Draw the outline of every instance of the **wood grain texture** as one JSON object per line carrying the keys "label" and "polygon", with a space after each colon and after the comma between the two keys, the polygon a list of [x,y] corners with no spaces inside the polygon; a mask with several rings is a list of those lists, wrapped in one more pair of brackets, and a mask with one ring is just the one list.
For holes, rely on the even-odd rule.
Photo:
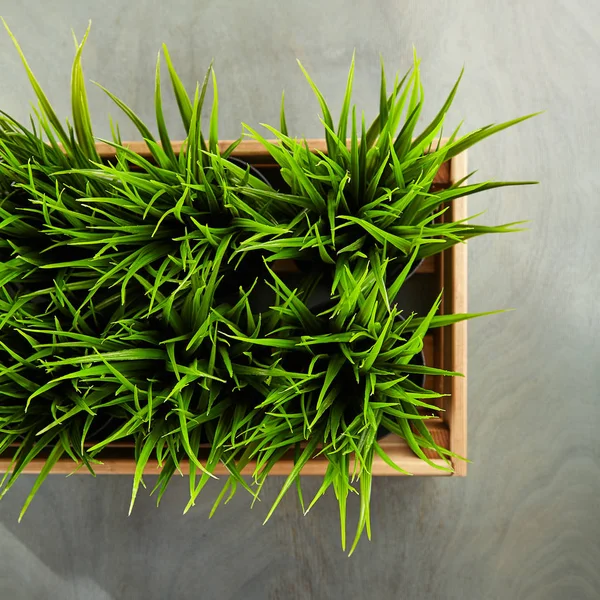
{"label": "wood grain texture", "polygon": [[[257,167],[277,165],[275,159],[268,153],[260,142],[252,139],[244,139],[237,146],[231,155],[244,160]],[[148,159],[152,159],[152,155],[144,141],[124,141],[121,145]],[[95,144],[99,155],[104,160],[109,160],[115,156],[115,150],[113,146],[107,143],[102,142]],[[433,183],[447,183],[450,178],[450,162],[445,162],[439,169],[434,178]],[[326,153],[328,148],[325,139],[321,138],[305,140],[311,151]],[[218,145],[221,154],[232,145],[233,140],[219,140]],[[176,155],[185,147],[183,141],[171,141],[172,148]],[[459,161],[454,169],[458,173],[462,173],[466,164],[466,153]],[[448,138],[443,138],[441,144],[445,144]],[[273,143],[278,144],[276,140],[268,138]],[[454,180],[458,181],[460,177]]]}
{"label": "wood grain texture", "polygon": [[[38,2],[24,0],[1,7],[37,75],[61,116],[69,111],[68,87],[72,54],[71,27],[81,36],[90,16],[94,25],[84,57],[85,77],[100,81],[134,107],[141,118],[153,123],[153,68],[158,46],[164,41],[190,90],[214,55],[220,87],[221,138],[236,138],[241,123],[277,122],[281,89],[285,88],[289,130],[311,137],[322,136],[317,105],[294,61],[298,56],[335,108],[341,100],[351,52],[356,47],[355,101],[370,117],[378,106],[379,51],[383,53],[390,74],[408,69],[414,44],[421,55],[429,118],[440,107],[463,63],[467,67],[446,131],[465,119],[465,130],[542,109],[548,113],[483,142],[468,154],[473,179],[540,179],[541,186],[492,191],[470,200],[470,213],[487,211],[483,222],[499,223],[530,219],[529,231],[516,235],[483,237],[469,243],[469,310],[518,309],[469,323],[469,469],[467,478],[377,478],[372,490],[373,542],[362,541],[351,560],[340,553],[336,500],[329,494],[304,518],[293,495],[286,498],[267,526],[260,525],[283,480],[269,481],[261,502],[249,511],[249,497],[240,494],[210,520],[206,518],[221,483],[211,482],[194,509],[182,517],[188,491],[187,480],[175,478],[158,511],[142,489],[132,517],[126,517],[131,487],[130,477],[50,477],[20,525],[15,520],[34,479],[26,475],[0,503],[0,598],[20,600],[59,598],[66,600],[196,598],[294,599],[521,600],[596,600],[600,586],[600,445],[596,439],[600,413],[600,303],[597,167],[600,144],[600,41],[600,6],[591,0],[469,1],[454,3],[382,0],[376,4],[345,1],[286,3],[269,0],[223,3],[176,2],[95,3],[55,0],[51,10],[41,10]],[[6,84],[0,91],[0,108],[25,119],[32,94],[7,36],[0,35],[0,63]],[[98,135],[110,136],[105,113],[119,114],[97,89],[89,92]],[[165,110],[174,137],[179,137],[176,105],[165,92]],[[307,498],[318,489],[318,479],[307,477],[302,484]],[[121,117],[123,139],[138,135]],[[349,521],[356,519],[359,508],[352,499]]]}
{"label": "wood grain texture", "polygon": [[[403,440],[394,435],[388,435],[381,441],[381,445],[393,459],[413,476],[450,476],[451,472],[440,470],[430,466],[413,454]],[[111,453],[104,457],[102,464],[94,465],[96,475],[131,475],[135,474],[136,464],[132,453],[128,448],[124,449],[129,457],[123,455],[122,451],[117,455],[111,457]],[[302,476],[324,476],[328,464],[325,459],[318,457],[309,461],[302,471]],[[271,476],[284,475],[289,475],[294,465],[294,456],[291,452],[280,460],[270,471]],[[372,466],[372,475],[383,476],[395,476],[400,473],[390,467],[379,457],[375,457]],[[22,472],[26,474],[38,474],[47,460],[43,457],[31,460]],[[57,462],[51,473],[67,475],[74,471],[74,462],[65,460]],[[448,444],[448,430],[444,423],[435,422],[432,433],[437,433],[434,437],[437,441],[444,440]],[[158,461],[150,459],[143,473],[150,476],[158,474],[160,469]],[[182,461],[180,465],[181,474],[185,475],[189,474],[189,461]],[[214,475],[223,476],[229,474],[223,465],[219,465],[214,471]],[[242,469],[242,474],[251,475],[255,469],[255,462]],[[441,467],[445,467],[444,461],[438,458],[431,461]],[[200,460],[204,461],[208,453],[199,454]],[[88,471],[80,470],[77,474],[88,475]],[[352,459],[350,469],[352,473],[354,463]]]}
{"label": "wood grain texture", "polygon": [[[450,450],[460,457],[467,457],[467,381],[467,320],[446,328],[444,332],[444,351],[448,354],[449,363],[446,368],[455,372],[462,373],[464,377],[445,378],[444,382],[448,389],[449,397],[445,407],[447,411],[445,417],[450,433]],[[448,274],[444,273],[444,289],[450,301],[450,306],[444,306],[447,313],[468,313],[467,248],[466,244],[458,244],[450,249],[441,259],[449,264]],[[466,151],[451,160],[450,180],[452,184],[462,181],[468,175]],[[468,217],[467,196],[451,204],[451,220],[462,221]],[[454,475],[459,476],[467,476],[467,463],[460,459],[453,459]]]}

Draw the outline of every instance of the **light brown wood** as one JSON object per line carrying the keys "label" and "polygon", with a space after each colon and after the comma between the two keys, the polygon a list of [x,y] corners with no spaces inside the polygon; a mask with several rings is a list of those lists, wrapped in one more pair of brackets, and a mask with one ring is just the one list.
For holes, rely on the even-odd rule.
{"label": "light brown wood", "polygon": [[[446,328],[445,335],[450,338],[450,353],[451,359],[447,369],[461,373],[465,376],[448,378],[450,398],[447,408],[446,419],[450,432],[450,450],[459,456],[466,457],[467,453],[467,322],[463,321]],[[445,288],[450,295],[451,305],[448,312],[457,313],[466,313],[468,308],[467,249],[467,244],[457,244],[447,251],[446,260],[450,263],[452,276],[451,285]],[[450,177],[452,184],[468,176],[466,151],[453,158],[451,165]],[[451,209],[453,221],[467,219],[467,197],[462,197],[453,202]],[[456,476],[465,476],[467,472],[467,462],[456,459],[453,462]]]}
{"label": "light brown wood", "polygon": [[[250,139],[244,139],[234,150],[233,155],[255,166],[271,166],[276,164],[272,157],[258,141]],[[123,146],[132,150],[147,159],[153,158],[145,142],[141,141],[124,141]],[[109,144],[105,143],[97,143],[96,147],[101,158],[107,160],[115,156],[115,148]],[[450,164],[445,162],[440,168],[434,179],[434,183],[447,183],[450,179],[449,174]],[[308,139],[307,142],[310,149],[316,152],[326,152],[327,149],[325,140],[321,139]],[[232,144],[234,140],[223,140],[219,142],[219,151],[222,152]],[[180,152],[184,144],[182,141],[173,141],[172,146],[175,153]],[[274,139],[269,141],[277,143]],[[441,143],[445,143],[445,138]]]}
{"label": "light brown wood", "polygon": [[[242,141],[235,150],[234,155],[242,159],[247,159],[252,164],[273,164],[273,160],[258,141],[248,139]],[[127,148],[146,158],[150,158],[151,154],[145,142],[141,141],[124,141],[122,145]],[[109,159],[115,155],[115,149],[112,145],[105,143],[97,143],[96,148],[101,158],[105,159]],[[324,140],[308,140],[311,149],[321,151],[325,149],[325,144]],[[233,140],[221,140],[218,144],[220,153],[226,150],[233,142]],[[175,153],[179,153],[184,145],[183,141],[173,141],[172,146]]]}
{"label": "light brown wood", "polygon": [[[440,470],[430,466],[414,455],[402,440],[391,435],[382,440],[382,445],[393,460],[401,467],[413,475],[423,476],[440,475],[452,475],[449,471]],[[103,464],[93,466],[96,474],[129,475],[134,474],[136,465],[131,448],[128,453],[118,457],[113,457],[104,460]],[[317,457],[308,462],[302,471],[302,475],[323,475],[327,467],[326,459]],[[293,455],[279,461],[270,472],[271,475],[288,475],[293,467]],[[388,466],[381,458],[375,457],[373,465],[373,475],[401,475],[397,471]],[[70,459],[60,459],[51,472],[58,474],[69,474],[75,471],[76,467]],[[24,470],[24,474],[34,474],[39,473],[45,462],[45,458],[34,458]],[[157,460],[150,460],[144,471],[144,475],[156,475],[159,471]],[[10,458],[2,457],[0,461],[0,472],[5,472],[10,466]],[[215,475],[220,476],[226,475],[228,470],[220,463],[215,470]],[[181,471],[184,475],[189,473],[189,461],[181,461]],[[242,472],[246,475],[251,475],[255,466],[251,462]],[[89,474],[86,468],[82,467],[75,472],[78,474]],[[438,459],[431,461],[437,465],[445,467],[443,460]]]}
{"label": "light brown wood", "polygon": [[[444,328],[434,329],[432,333],[435,339],[434,365],[444,368],[448,365],[445,359],[447,345],[451,351],[449,341],[445,339]],[[435,279],[439,290],[443,289],[446,284],[444,281],[445,265],[445,259],[446,253],[442,253],[434,256],[434,272],[436,275]],[[437,377],[432,388],[441,393],[446,393],[444,378]],[[449,400],[446,396],[439,399],[434,403],[444,411],[446,411]],[[447,302],[445,300],[446,294],[442,295],[440,307],[440,313],[445,315]],[[442,417],[445,421],[447,412],[443,412]],[[447,214],[442,218],[448,218]]]}

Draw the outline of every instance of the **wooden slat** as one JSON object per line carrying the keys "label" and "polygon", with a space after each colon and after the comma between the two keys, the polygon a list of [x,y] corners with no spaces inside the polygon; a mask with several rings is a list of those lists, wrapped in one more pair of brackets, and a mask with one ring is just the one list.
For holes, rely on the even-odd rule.
{"label": "wooden slat", "polygon": [[[447,369],[463,373],[464,377],[446,378],[447,390],[451,396],[447,406],[446,419],[450,433],[450,450],[460,456],[467,457],[467,322],[464,321],[445,328],[445,363]],[[444,258],[447,269],[445,276],[446,304],[444,311],[448,313],[467,313],[467,294],[468,290],[467,269],[467,245],[457,244],[447,251]],[[468,174],[466,153],[462,153],[452,159],[451,170],[451,182],[461,181]],[[451,206],[451,217],[453,221],[467,219],[467,197],[455,199]],[[455,476],[465,476],[467,472],[467,462],[459,460],[454,460]]]}
{"label": "wooden slat", "polygon": [[[436,444],[444,448],[449,448],[450,440],[450,434],[448,424],[441,419],[432,420],[427,422],[428,429]],[[439,458],[435,450],[426,450],[425,448],[424,453],[428,458],[433,459]]]}
{"label": "wooden slat", "polygon": [[[414,455],[403,440],[394,436],[388,436],[382,440],[382,444],[392,459],[402,468],[414,475],[449,475],[450,473],[431,467]],[[136,465],[132,451],[118,456],[113,456],[109,459],[105,458],[103,463],[93,467],[96,474],[130,475],[134,474]],[[302,471],[302,475],[324,475],[327,467],[327,460],[322,457],[318,457],[309,461]],[[270,473],[272,475],[288,475],[293,467],[293,452],[276,463]],[[397,470],[390,468],[380,457],[375,457],[372,471],[374,475],[400,475]],[[60,459],[51,472],[55,474],[68,474],[74,471],[76,465],[69,459]],[[45,463],[45,458],[35,457],[22,472],[26,474],[38,474]],[[144,470],[144,475],[156,475],[159,471],[157,460],[151,459]],[[10,468],[11,459],[4,456],[0,460],[0,472],[4,472]],[[250,463],[242,470],[243,474],[251,475],[255,467],[255,463]],[[189,474],[189,462],[185,460],[180,463],[182,474]],[[227,475],[227,471],[221,463],[215,470],[215,474],[220,476]],[[88,473],[87,468],[83,467],[76,472],[81,475]],[[444,467],[444,462],[438,459],[434,463]]]}
{"label": "wooden slat", "polygon": [[[433,359],[433,365],[446,370],[448,366],[445,360],[445,350],[447,342],[444,328],[439,328],[434,330],[435,340],[435,353]],[[444,273],[445,259],[446,253],[440,253],[435,256],[435,267],[434,272],[436,275],[436,282],[439,290],[445,289]],[[445,393],[445,378],[437,377],[435,390],[441,393]],[[448,399],[442,396],[435,404],[445,411],[447,410]],[[446,294],[443,294],[441,301],[439,312],[444,315],[446,311],[446,305],[445,300]],[[444,412],[442,418],[446,421],[446,412]],[[442,216],[445,220],[446,215]]]}
{"label": "wooden slat", "polygon": [[434,337],[431,333],[425,336],[424,340],[423,351],[426,365],[434,365],[434,357],[435,353],[434,346]]}
{"label": "wooden slat", "polygon": [[[276,164],[274,159],[265,149],[260,142],[253,140],[243,140],[236,148],[232,155],[244,160],[255,166],[272,166]],[[121,144],[148,159],[152,156],[145,142],[141,141],[126,141]],[[434,184],[446,184],[450,182],[450,165],[447,161],[440,168],[434,179]],[[96,147],[101,158],[108,159],[115,156],[115,150],[111,145],[104,143],[97,143]],[[327,149],[325,140],[319,139],[309,139],[307,142],[312,151],[326,152]],[[233,140],[223,140],[218,143],[220,152],[222,152],[232,144]],[[173,141],[172,146],[175,153],[180,152],[184,142],[178,141]],[[279,143],[275,140],[270,140],[274,143]]]}
{"label": "wooden slat", "polygon": [[416,273],[421,274],[433,274],[436,270],[435,256],[430,257],[426,257],[416,271]]}

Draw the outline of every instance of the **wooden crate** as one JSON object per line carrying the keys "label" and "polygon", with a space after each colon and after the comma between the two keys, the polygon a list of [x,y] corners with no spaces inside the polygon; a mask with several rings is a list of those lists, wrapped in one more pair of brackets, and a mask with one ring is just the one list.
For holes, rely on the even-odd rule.
{"label": "wooden crate", "polygon": [[[426,336],[424,348],[426,364],[452,371],[463,373],[466,377],[433,378],[426,385],[451,395],[443,400],[441,406],[444,410],[440,419],[433,419],[427,422],[434,439],[441,445],[461,456],[466,456],[467,358],[467,324],[463,322],[441,329],[436,329]],[[424,261],[413,277],[428,275],[435,283],[437,294],[443,287],[444,293],[441,309],[442,314],[467,312],[467,249],[465,244],[460,244]],[[459,460],[453,462],[454,474],[433,468],[412,453],[405,441],[391,433],[380,441],[387,454],[401,467],[414,475],[466,476],[466,463]],[[98,474],[132,474],[136,471],[132,444],[120,442],[105,448],[97,458],[104,463],[93,467]],[[258,142],[248,140],[241,143],[234,152],[235,156],[248,162],[268,174],[278,168],[272,158]],[[442,166],[435,180],[435,185],[444,188],[467,176],[467,161],[464,153],[453,158]],[[466,198],[459,198],[452,202],[444,217],[454,221],[467,218]],[[327,465],[326,459],[318,457],[309,462],[302,471],[302,475],[324,475]],[[277,463],[271,471],[272,475],[287,475],[293,467],[293,458],[292,454]],[[373,475],[399,475],[398,471],[391,468],[376,455],[373,466]],[[62,458],[53,469],[52,473],[71,473],[75,467],[70,458]],[[45,457],[41,456],[28,463],[24,473],[39,473],[45,462]],[[150,155],[143,142],[130,142],[127,146],[149,159]],[[112,146],[100,143],[97,147],[101,157],[108,159],[115,155]],[[8,469],[12,458],[5,453],[0,459],[0,473]],[[149,460],[144,474],[158,474],[158,468],[156,460]],[[310,147],[322,151],[327,150],[323,140],[309,140]],[[226,469],[220,464],[215,474],[227,474]],[[248,474],[252,473],[254,466],[251,462],[243,471]],[[187,473],[188,461],[181,461],[182,472]],[[223,141],[220,145],[223,151],[231,142]],[[182,145],[176,142],[173,148],[177,152]],[[440,459],[433,459],[434,463],[444,465]],[[87,469],[81,468],[78,473],[87,473]]]}

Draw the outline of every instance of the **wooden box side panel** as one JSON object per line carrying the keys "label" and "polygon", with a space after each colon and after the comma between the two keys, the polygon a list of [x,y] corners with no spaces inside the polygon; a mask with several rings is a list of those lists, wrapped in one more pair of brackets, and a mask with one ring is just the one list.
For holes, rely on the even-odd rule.
{"label": "wooden box side panel", "polygon": [[[398,441],[390,436],[390,440],[382,444],[388,454],[393,454],[394,458],[402,468],[412,475],[423,476],[451,475],[450,472],[432,467],[414,455],[402,440]],[[95,473],[99,475],[134,475],[136,467],[132,449],[122,448],[103,458],[103,462],[93,466]],[[302,471],[302,476],[323,476],[326,471],[328,464],[326,459],[318,457],[306,464]],[[388,466],[380,457],[376,456],[373,461],[372,474],[378,476],[400,475],[398,471]],[[276,463],[270,472],[271,475],[288,475],[295,465],[291,454]],[[52,474],[71,474],[78,468],[69,458],[59,460],[52,469]],[[23,470],[23,474],[39,474],[46,461],[45,456],[33,459]],[[156,459],[150,459],[147,464],[144,471],[144,475],[156,475],[161,471]],[[3,457],[0,461],[0,472],[4,472],[10,468],[10,458]],[[219,477],[226,476],[228,472],[222,463],[215,468],[214,474]],[[180,465],[181,473],[185,475],[189,474],[189,460],[181,460]],[[241,471],[245,475],[252,475],[255,468],[255,463],[251,462]],[[78,469],[77,474],[89,474],[85,466]],[[442,467],[445,463],[441,460],[435,459],[433,463]],[[199,456],[201,461],[207,457]],[[351,463],[350,470],[354,468]]]}
{"label": "wooden box side panel", "polygon": [[[233,151],[232,156],[242,159],[255,166],[273,166],[277,163],[260,142],[253,140],[243,140]],[[145,142],[141,141],[130,142],[126,141],[122,144],[147,159],[153,158]],[[451,179],[451,163],[455,158],[443,164],[434,178],[434,183],[448,183]],[[100,142],[95,145],[100,157],[107,160],[115,156],[115,149],[109,144]],[[326,141],[321,139],[308,139],[307,143],[310,149],[316,152],[327,152]],[[220,152],[224,152],[233,142],[233,140],[221,140],[218,144]],[[175,153],[179,153],[184,145],[184,142],[172,142],[172,146]]]}
{"label": "wooden box side panel", "polygon": [[[467,454],[467,321],[444,328],[444,361],[446,369],[461,373],[465,376],[446,378],[446,393],[450,394],[449,401],[446,406],[446,419],[450,432],[449,450],[465,458]],[[468,308],[467,243],[455,245],[444,253],[444,267],[445,313],[466,313]],[[467,177],[467,154],[463,152],[452,159],[450,166],[450,179],[453,184]],[[453,201],[450,209],[452,222],[467,219],[467,197],[462,197]],[[467,463],[462,460],[454,459],[453,464],[456,476],[465,476],[467,472]]]}

